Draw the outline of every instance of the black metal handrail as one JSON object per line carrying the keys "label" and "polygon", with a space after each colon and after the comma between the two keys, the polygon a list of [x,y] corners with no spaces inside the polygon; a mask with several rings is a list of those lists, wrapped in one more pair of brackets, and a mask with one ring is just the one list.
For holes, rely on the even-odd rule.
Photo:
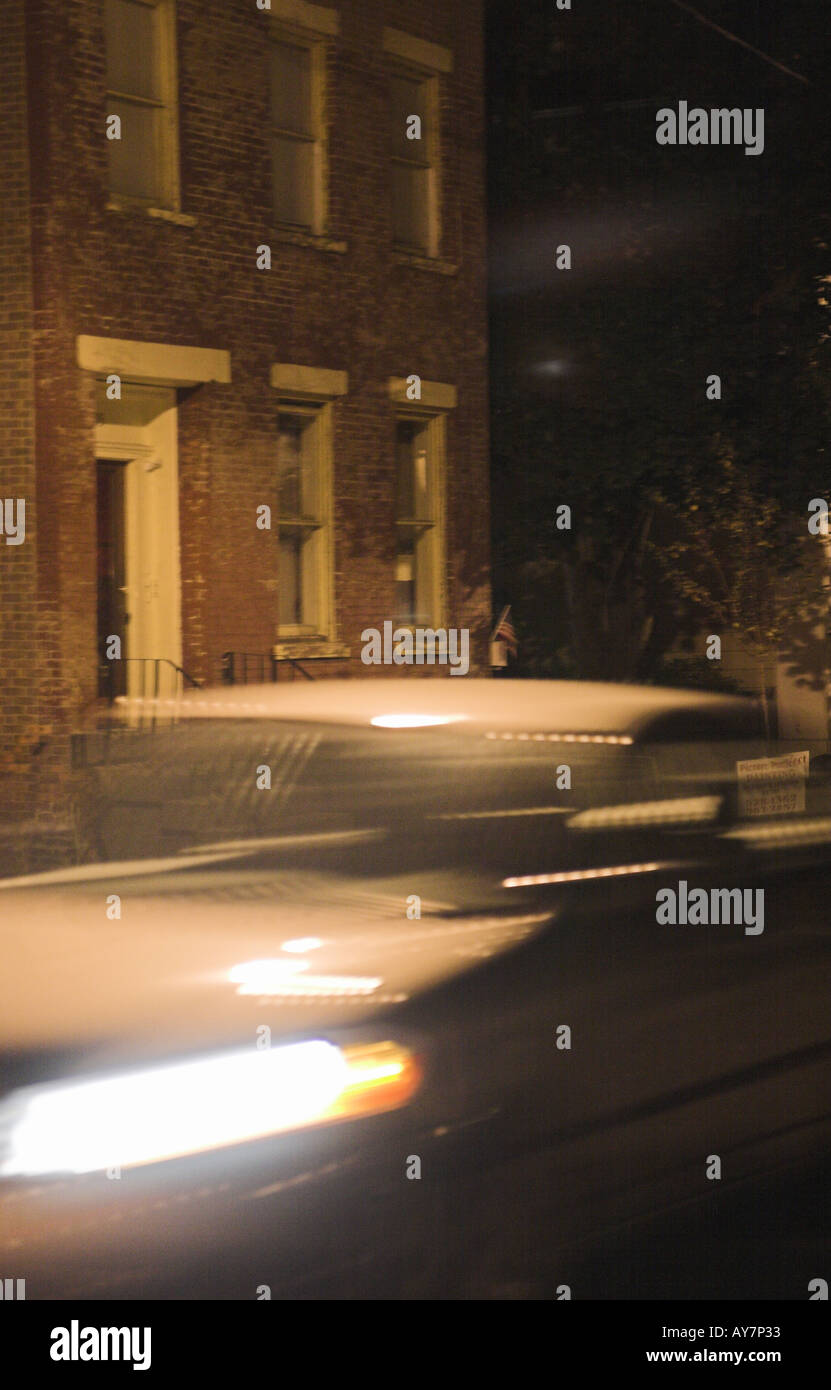
{"label": "black metal handrail", "polygon": [[[169,658],[159,657],[126,657],[104,663],[106,668],[109,704],[113,704],[119,693],[116,689],[116,678],[119,664],[140,664],[141,672],[140,689],[132,692],[133,698],[150,699],[158,699],[161,692],[161,683],[160,676],[163,667],[169,669],[181,678],[182,688],[186,683],[195,688],[201,688],[202,683],[192,676],[182,667]],[[148,691],[148,672],[152,672],[151,689]]]}
{"label": "black metal handrail", "polygon": [[219,659],[221,683],[230,685],[245,684],[255,681],[261,683],[278,682],[278,663],[284,662],[306,679],[312,682],[315,678],[294,658],[286,656],[278,657],[271,653],[255,653],[235,651],[225,651]]}
{"label": "black metal handrail", "polygon": [[299,671],[302,676],[307,680],[314,681],[315,677],[304,668],[296,659],[289,657],[284,657],[277,659],[287,661],[294,671]]}
{"label": "black metal handrail", "polygon": [[252,680],[258,683],[276,680],[275,659],[271,653],[255,653],[235,651],[225,651],[220,658],[220,683],[230,685],[251,683]]}

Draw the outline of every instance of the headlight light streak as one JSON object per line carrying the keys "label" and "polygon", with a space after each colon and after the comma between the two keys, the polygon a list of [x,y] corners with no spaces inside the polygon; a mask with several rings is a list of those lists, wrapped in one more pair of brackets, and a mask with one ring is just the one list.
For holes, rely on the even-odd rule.
{"label": "headlight light streak", "polygon": [[554,873],[510,877],[502,881],[502,887],[509,888],[576,882],[605,878],[627,876],[677,867],[667,863],[654,862],[584,869]]}
{"label": "headlight light streak", "polygon": [[0,1178],[82,1174],[113,1167],[138,1166],[214,1150],[311,1126],[390,1110],[408,1103],[420,1083],[420,1071],[411,1053],[391,1041],[343,1048],[321,1039],[258,1051],[253,1047],[115,1076],[23,1088],[11,1094],[0,1106]]}

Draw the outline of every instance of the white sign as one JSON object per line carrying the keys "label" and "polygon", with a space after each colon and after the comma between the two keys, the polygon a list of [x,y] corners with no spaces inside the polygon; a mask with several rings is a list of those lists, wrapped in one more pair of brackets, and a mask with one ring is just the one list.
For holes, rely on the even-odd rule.
{"label": "white sign", "polygon": [[739,814],[743,816],[762,816],[805,811],[805,784],[809,770],[809,752],[805,751],[777,757],[738,761],[736,765],[739,785]]}

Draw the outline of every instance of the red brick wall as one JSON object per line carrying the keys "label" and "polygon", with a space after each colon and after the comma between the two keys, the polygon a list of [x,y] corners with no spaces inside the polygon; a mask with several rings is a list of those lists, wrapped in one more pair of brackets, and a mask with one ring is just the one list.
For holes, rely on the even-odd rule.
{"label": "red brick wall", "polygon": [[[341,0],[341,33],[327,48],[331,235],[348,243],[345,255],[285,244],[271,234],[267,131],[266,16],[249,0],[180,0],[177,7],[182,209],[197,225],[179,226],[138,213],[107,212],[102,0],[28,0],[30,78],[38,479],[42,495],[39,544],[45,702],[69,726],[95,694],[96,658],[94,409],[91,380],[75,366],[75,339],[84,334],[221,348],[231,352],[233,383],[180,392],[179,445],[184,664],[200,677],[209,674],[207,661],[227,648],[268,652],[276,637],[275,538],[254,526],[256,505],[274,500],[275,395],[268,383],[271,363],[285,361],[348,371],[349,395],[334,404],[337,637],[352,649],[353,661],[314,668],[316,674],[367,674],[360,662],[360,631],[393,615],[394,415],[386,394],[387,377],[410,375],[457,384],[460,404],[448,417],[447,547],[450,625],[480,627],[476,660],[485,659],[483,619],[473,609],[487,602],[488,533],[482,0],[414,0],[404,10],[392,0]],[[442,80],[442,257],[460,267],[454,276],[402,266],[392,256],[387,189],[384,24],[452,48],[456,70]],[[272,246],[272,271],[257,271],[254,249],[264,241]]]}
{"label": "red brick wall", "polygon": [[31,264],[29,225],[29,169],[26,112],[24,25],[24,0],[7,0],[3,10],[3,36],[0,45],[0,167],[4,171],[0,204],[0,507],[6,497],[26,499],[26,538],[22,545],[9,546],[0,536],[0,774],[3,780],[3,814],[18,814],[23,793],[22,779],[38,736],[37,612],[34,401],[33,397]]}

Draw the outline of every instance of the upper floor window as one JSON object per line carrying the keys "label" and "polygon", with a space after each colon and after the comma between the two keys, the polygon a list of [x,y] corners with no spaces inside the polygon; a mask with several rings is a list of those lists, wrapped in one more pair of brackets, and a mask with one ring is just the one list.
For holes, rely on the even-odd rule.
{"label": "upper floor window", "polygon": [[389,98],[393,240],[398,247],[430,256],[438,256],[439,242],[437,183],[437,98],[435,77],[400,71],[392,74],[389,81]]}
{"label": "upper floor window", "polygon": [[271,118],[271,154],[274,215],[277,223],[320,234],[324,229],[324,172],[325,150],[323,110],[323,82],[324,48],[319,42],[277,34],[270,43]]}
{"label": "upper floor window", "polygon": [[178,210],[177,88],[175,42],[175,14],[173,0],[104,0],[107,84],[107,116],[118,115],[120,122],[120,139],[108,139],[110,194],[143,205]]}

